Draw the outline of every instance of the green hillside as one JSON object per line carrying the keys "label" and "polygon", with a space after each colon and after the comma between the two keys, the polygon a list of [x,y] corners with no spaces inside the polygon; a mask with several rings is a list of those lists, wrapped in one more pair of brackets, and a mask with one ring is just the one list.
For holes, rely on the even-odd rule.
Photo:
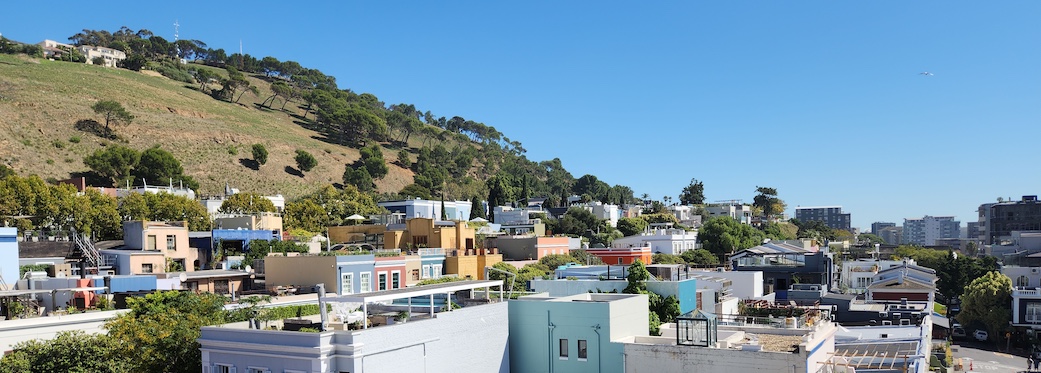
{"label": "green hillside", "polygon": [[[88,170],[82,161],[84,157],[112,141],[75,129],[78,121],[88,119],[103,121],[89,107],[99,100],[113,100],[121,103],[136,117],[131,125],[115,127],[115,132],[127,141],[127,145],[139,150],[158,145],[174,154],[183,164],[186,173],[200,182],[200,194],[220,193],[226,182],[241,189],[267,194],[280,193],[290,198],[310,192],[323,185],[342,182],[345,165],[359,159],[358,149],[325,142],[322,135],[303,126],[306,122],[299,119],[304,112],[295,101],[288,103],[285,112],[263,108],[258,104],[271,95],[271,84],[255,76],[249,76],[251,83],[259,88],[259,96],[248,92],[236,103],[217,100],[199,90],[198,84],[189,84],[165,78],[154,72],[101,67],[87,64],[53,61],[16,55],[0,55],[0,161],[22,174],[37,174],[44,178],[65,179],[72,173]],[[396,192],[413,181],[412,172],[395,164],[397,149],[383,149],[390,169],[388,175],[375,183],[381,192]],[[296,149],[306,149],[318,159],[318,167],[301,177],[293,174],[286,167],[295,167],[294,154]],[[257,170],[249,169],[250,148],[253,143],[263,143],[270,153],[268,162]],[[168,181],[148,180],[149,183],[164,183]],[[211,69],[223,74],[224,69]]]}

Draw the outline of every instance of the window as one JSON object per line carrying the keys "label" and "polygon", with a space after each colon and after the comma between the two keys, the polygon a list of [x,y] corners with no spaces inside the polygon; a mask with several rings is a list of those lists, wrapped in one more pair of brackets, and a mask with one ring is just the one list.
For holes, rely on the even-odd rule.
{"label": "window", "polygon": [[442,275],[442,265],[440,264],[436,264],[432,266],[433,271],[432,276],[434,278],[440,278]]}
{"label": "window", "polygon": [[148,235],[147,238],[147,245],[146,249],[154,251],[157,250],[156,245],[156,236],[154,235]]}
{"label": "window", "polygon": [[215,280],[214,283],[214,287],[213,292],[217,294],[230,294],[230,284],[229,280]]}
{"label": "window", "polygon": [[559,342],[559,358],[563,360],[569,359],[568,358],[568,340],[566,339],[560,339]]}
{"label": "window", "polygon": [[196,281],[190,281],[184,284],[186,289],[194,292],[198,291],[198,282]]}
{"label": "window", "polygon": [[395,271],[396,272],[392,272],[392,281],[391,288],[394,289],[399,289],[400,287],[400,273]]}
{"label": "window", "polygon": [[144,263],[143,265],[142,263],[141,272],[144,273],[153,273],[153,264],[149,263]]}
{"label": "window", "polygon": [[1017,278],[1016,285],[1018,287],[1023,287],[1021,288],[1029,287],[1029,278],[1025,276],[1020,276]]}
{"label": "window", "polygon": [[166,249],[170,251],[176,251],[177,247],[176,246],[176,236],[167,236],[166,239]]}
{"label": "window", "polygon": [[360,291],[363,293],[372,292],[372,287],[371,272],[364,272],[360,274]]}
{"label": "window", "polygon": [[617,264],[621,265],[622,263],[623,265],[623,260],[620,256],[617,261]]}
{"label": "window", "polygon": [[587,340],[578,340],[578,359],[583,360],[587,359]]}
{"label": "window", "polygon": [[423,235],[425,236],[414,236],[413,239],[413,245],[418,246],[423,245],[427,245],[427,236]]}
{"label": "window", "polygon": [[387,290],[387,276],[386,272],[382,272],[378,273],[378,278],[377,287],[379,291]]}
{"label": "window", "polygon": [[1025,317],[1025,321],[1031,323],[1041,323],[1041,303],[1027,303]]}
{"label": "window", "polygon": [[354,294],[353,287],[353,273],[342,273],[341,278],[341,290],[340,288],[341,295],[346,294]]}
{"label": "window", "polygon": [[234,369],[232,366],[219,364],[214,366],[213,373],[232,373]]}
{"label": "window", "polygon": [[271,371],[265,368],[250,367],[246,369],[245,373],[268,373]]}
{"label": "window", "polygon": [[420,270],[418,269],[413,269],[411,272],[411,274],[412,280],[416,281],[420,280]]}
{"label": "window", "polygon": [[432,266],[430,265],[423,265],[422,267],[422,271],[423,279],[427,279],[432,277]]}

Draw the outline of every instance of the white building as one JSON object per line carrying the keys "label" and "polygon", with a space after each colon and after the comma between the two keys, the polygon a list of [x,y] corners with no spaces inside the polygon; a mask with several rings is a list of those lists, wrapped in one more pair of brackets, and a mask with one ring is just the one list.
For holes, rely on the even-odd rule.
{"label": "white building", "polygon": [[[510,363],[507,345],[509,335],[507,303],[499,301],[467,302],[457,292],[469,292],[471,296],[479,294],[475,289],[500,286],[502,282],[484,281],[463,281],[378,292],[323,298],[327,301],[346,305],[352,310],[360,304],[363,311],[348,312],[338,305],[333,307],[341,322],[332,321],[328,330],[317,333],[251,329],[244,323],[202,327],[200,339],[203,373],[248,372],[304,372],[311,373],[340,372],[508,372]],[[463,304],[462,308],[439,312],[436,302],[452,294],[455,302]],[[408,305],[404,303],[390,303],[395,300],[406,300],[412,297],[426,300],[428,296],[434,306]],[[387,320],[408,307],[412,309],[408,321],[403,323]],[[360,326],[363,320],[368,320],[366,327],[360,330],[344,330],[343,320],[357,322]],[[398,306],[376,306],[384,303]]]}
{"label": "white building", "polygon": [[[880,271],[899,266],[903,264],[904,260],[881,260],[864,259],[853,261],[846,261],[842,262],[840,286],[846,288],[845,294],[862,294],[866,292],[868,287],[872,282],[872,278]],[[907,264],[916,265],[916,262],[912,259],[907,259]]]}
{"label": "white building", "polygon": [[[226,199],[232,195],[240,193],[237,188],[226,187],[224,196],[210,196],[202,198],[201,202],[211,216],[218,215],[221,207]],[[276,209],[276,212],[280,213],[285,210],[285,198],[282,194],[278,194],[271,196],[262,196],[272,202]]]}
{"label": "white building", "polygon": [[701,275],[729,280],[731,283],[731,294],[735,297],[742,300],[755,299],[760,299],[764,297],[763,276],[763,271],[699,271],[690,271],[692,275]]}
{"label": "white building", "polygon": [[618,205],[608,204],[604,204],[600,202],[592,202],[588,207],[593,214],[595,216],[599,219],[607,220],[611,227],[617,227],[617,223],[620,216]]}
{"label": "white building", "polygon": [[936,244],[936,240],[944,238],[958,238],[960,234],[960,222],[956,220],[953,216],[926,216],[922,218],[908,218],[904,220],[902,242],[905,244],[912,244],[926,246],[932,246]]}
{"label": "white building", "polygon": [[630,236],[617,239],[612,242],[612,248],[621,248],[650,246],[653,253],[662,253],[674,255],[679,255],[686,251],[697,249],[697,231],[687,231],[680,229],[662,228],[664,229],[650,229],[638,235]]}
{"label": "white building", "polygon": [[104,65],[110,67],[115,67],[118,62],[126,59],[126,53],[122,51],[105,47],[83,45],[78,47],[79,51],[86,57],[86,63],[93,64],[93,60],[98,57],[104,58]]}
{"label": "white building", "polygon": [[692,206],[682,205],[671,205],[666,207],[666,210],[676,217],[677,221],[681,224],[690,227],[699,227],[702,223],[702,216],[696,213],[696,208]]}
{"label": "white building", "polygon": [[752,224],[752,209],[750,205],[742,204],[738,204],[715,205],[707,205],[705,208],[710,217],[724,216],[728,216],[744,224]]}
{"label": "white building", "polygon": [[[630,373],[683,372],[690,371],[713,372],[819,372],[835,352],[835,335],[839,328],[833,322],[816,320],[791,320],[791,328],[782,328],[751,324],[735,325],[741,322],[727,322],[732,325],[705,326],[684,321],[685,314],[678,320],[678,324],[671,323],[662,325],[662,335],[657,337],[634,336],[619,340],[624,346],[625,365],[624,371]],[[716,337],[706,340],[705,335]],[[844,372],[841,370],[834,370],[830,372]]]}
{"label": "white building", "polygon": [[[403,219],[407,220],[414,218],[431,218],[436,220],[440,219],[442,210],[441,201],[437,201],[418,199],[412,200],[386,201],[378,202],[378,205],[387,209],[392,213],[404,214]],[[471,201],[445,201],[444,204],[448,220],[457,221],[469,221],[472,205]]]}

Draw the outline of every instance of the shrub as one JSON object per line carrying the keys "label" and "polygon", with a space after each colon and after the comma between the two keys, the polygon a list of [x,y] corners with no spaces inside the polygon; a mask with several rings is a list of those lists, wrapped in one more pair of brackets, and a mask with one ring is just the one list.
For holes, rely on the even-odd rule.
{"label": "shrub", "polygon": [[91,61],[93,65],[104,66],[106,65],[106,61],[104,58],[99,56],[100,57],[94,57]]}
{"label": "shrub", "polygon": [[268,156],[268,152],[263,144],[252,144],[252,154],[253,158],[258,164],[262,165],[266,164]]}
{"label": "shrub", "polygon": [[68,141],[71,143],[75,143],[77,144],[81,142],[81,138],[78,136],[71,136]]}
{"label": "shrub", "polygon": [[62,140],[56,139],[52,141],[52,145],[56,148],[58,149],[62,149],[65,147],[65,143]]}

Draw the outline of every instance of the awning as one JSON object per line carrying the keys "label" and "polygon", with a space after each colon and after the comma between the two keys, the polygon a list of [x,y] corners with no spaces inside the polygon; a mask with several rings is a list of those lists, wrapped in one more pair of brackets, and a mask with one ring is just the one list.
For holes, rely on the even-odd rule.
{"label": "awning", "polygon": [[950,329],[950,322],[948,318],[938,315],[934,313],[929,317],[932,321],[933,326],[938,326],[946,329]]}

